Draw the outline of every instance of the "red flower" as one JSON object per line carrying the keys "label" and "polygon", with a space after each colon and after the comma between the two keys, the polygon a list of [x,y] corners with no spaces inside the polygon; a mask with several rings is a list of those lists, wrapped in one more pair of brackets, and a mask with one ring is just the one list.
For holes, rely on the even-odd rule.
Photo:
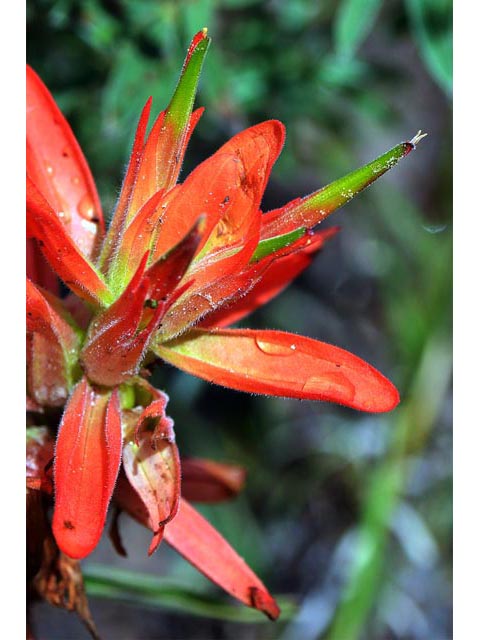
{"label": "red flower", "polygon": [[[276,618],[280,610],[262,583],[211,526],[180,495],[180,462],[171,419],[165,414],[168,397],[145,381],[146,368],[159,358],[203,379],[242,391],[335,402],[364,411],[379,412],[392,410],[400,400],[396,388],[370,365],[342,349],[307,338],[282,332],[225,328],[275,296],[309,264],[335,230],[313,231],[317,224],[407,155],[419,138],[400,144],[368,165],[317,192],[264,215],[259,208],[272,167],[284,144],[284,126],[276,120],[264,122],[237,134],[178,185],[177,181],[188,141],[203,110],[192,111],[197,82],[209,43],[205,29],[193,38],[174,97],[145,136],[152,102],[149,98],[141,115],[125,179],[109,229],[105,231],[99,199],[88,167],[76,139],[45,86],[31,69],[27,69],[27,228],[29,233],[27,300],[29,410],[40,412],[45,407],[65,407],[58,431],[54,465],[55,502],[52,529],[59,548],[70,558],[83,558],[95,548],[102,533],[110,499],[153,531],[151,554],[163,538],[202,571],[238,599]],[[222,499],[238,492],[244,479],[240,470],[205,461],[188,461],[184,466],[183,495],[192,499]],[[52,269],[73,292],[62,300]],[[49,492],[49,484],[43,476],[32,489]]]}

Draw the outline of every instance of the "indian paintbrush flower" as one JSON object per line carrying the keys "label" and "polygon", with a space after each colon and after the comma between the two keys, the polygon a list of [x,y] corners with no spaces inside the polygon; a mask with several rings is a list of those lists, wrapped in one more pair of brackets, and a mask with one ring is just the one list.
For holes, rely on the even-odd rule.
{"label": "indian paintbrush flower", "polygon": [[[260,580],[187,500],[221,500],[238,493],[244,481],[242,469],[202,460],[186,460],[182,471],[172,421],[166,414],[167,396],[147,382],[149,369],[161,360],[205,380],[237,390],[277,396],[334,402],[363,411],[380,412],[392,410],[400,400],[395,386],[368,363],[340,348],[283,331],[227,328],[278,294],[310,263],[336,229],[317,231],[317,225],[406,156],[422,136],[400,144],[370,163],[314,193],[262,214],[261,200],[273,166],[284,145],[285,128],[278,120],[265,121],[237,134],[179,184],[178,179],[187,144],[203,110],[192,111],[198,80],[209,42],[205,29],[193,37],[174,96],[146,135],[152,100],[148,100],[141,114],[127,171],[109,229],[105,229],[101,207],[90,171],[72,131],[45,86],[31,68],[27,69],[27,251],[28,408],[31,413],[30,442],[36,442],[36,464],[28,479],[29,490],[54,497],[52,534],[64,558],[82,559],[98,544],[112,497],[117,509],[126,511],[152,531],[151,554],[163,538],[215,582],[238,599],[276,618],[280,610]],[[42,424],[63,409],[56,439],[52,476],[53,439]],[[57,275],[72,293],[61,299]],[[116,546],[122,551],[118,530],[114,527]]]}

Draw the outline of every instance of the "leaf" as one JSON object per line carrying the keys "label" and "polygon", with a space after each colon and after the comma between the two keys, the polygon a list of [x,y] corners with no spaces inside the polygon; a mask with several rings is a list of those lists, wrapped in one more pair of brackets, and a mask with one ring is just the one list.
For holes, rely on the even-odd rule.
{"label": "leaf", "polygon": [[77,357],[82,333],[75,324],[69,313],[63,308],[62,301],[46,291],[42,291],[27,279],[27,299],[26,303],[27,319],[26,325],[28,338],[27,347],[27,375],[29,392],[35,402],[43,406],[63,406],[77,374]]}
{"label": "leaf", "polygon": [[258,209],[273,166],[284,144],[285,133],[283,125],[279,121],[271,120],[259,124],[242,131],[234,136],[211,156],[194,169],[167,205],[158,234],[154,255],[154,259],[161,257],[182,239],[201,215],[206,216],[202,230],[203,240],[199,248],[199,260],[208,253],[213,254],[218,250],[239,246],[245,226],[245,221],[249,221],[253,209]]}
{"label": "leaf", "polygon": [[110,292],[102,277],[91,262],[82,253],[55,212],[33,182],[27,177],[27,235],[37,240],[38,245],[52,268],[71,290],[82,299],[96,306],[100,306],[109,303],[112,297]]}
{"label": "leaf", "polygon": [[348,202],[356,195],[397,164],[399,160],[409,154],[414,148],[419,139],[420,132],[410,141],[401,143],[371,162],[339,179],[308,196],[294,200],[279,209],[268,212],[262,217],[261,240],[284,234],[303,227],[310,229],[321,222],[334,211]]}
{"label": "leaf", "polygon": [[251,258],[250,262],[256,262],[264,258],[281,249],[289,246],[304,235],[306,232],[306,228],[300,228],[291,232],[265,239],[260,241],[254,253]]}
{"label": "leaf", "polygon": [[115,485],[121,458],[122,436],[118,391],[96,390],[84,377],[76,386],[65,409],[59,429],[56,447],[54,476],[55,488],[55,503],[52,528],[57,544],[64,553],[72,558],[82,559],[97,546],[105,523],[108,505]]}
{"label": "leaf", "polygon": [[240,557],[236,553],[219,533],[192,507],[182,498],[177,517],[166,526],[164,536],[166,541],[206,576],[236,598],[245,604],[263,611],[269,618],[276,619],[280,613],[278,606],[263,584]]}
{"label": "leaf", "polygon": [[123,234],[123,237],[117,239],[117,252],[108,269],[108,281],[113,290],[118,293],[122,292],[138,268],[145,254],[150,252],[154,238],[154,233],[162,212],[161,205],[165,191],[161,190],[151,197],[142,207]]}
{"label": "leaf", "polygon": [[123,466],[128,481],[137,494],[148,514],[148,526],[154,533],[153,540],[148,552],[150,556],[155,551],[163,536],[164,527],[177,514],[180,494],[180,460],[173,430],[173,421],[164,414],[168,396],[156,390],[156,399],[138,415],[135,411],[128,412],[130,422],[135,421],[133,432],[127,433],[123,450]]}
{"label": "leaf", "polygon": [[72,317],[64,307],[61,299],[46,291],[42,290],[27,279],[26,288],[27,332],[38,332],[55,341],[61,345],[66,361],[73,366],[76,360],[76,354],[80,340],[83,336],[81,331],[76,325]]}
{"label": "leaf", "polygon": [[352,57],[355,53],[372,28],[379,11],[382,5],[382,0],[342,0],[339,7],[336,12],[333,24],[333,31],[335,47],[337,52],[340,56]]}
{"label": "leaf", "polygon": [[201,239],[199,231],[200,222],[197,222],[182,240],[163,257],[150,266],[146,274],[151,284],[149,295],[156,302],[164,300],[172,300],[172,297],[178,297],[178,286],[192,261]]}
{"label": "leaf", "polygon": [[453,76],[453,45],[452,22],[452,2],[448,0],[441,2],[434,0],[407,0],[406,4],[423,60],[431,73],[441,87],[450,96],[452,92]]}
{"label": "leaf", "polygon": [[151,101],[147,102],[141,117],[135,139],[130,162],[124,182],[117,209],[113,219],[113,225],[116,232],[116,236],[109,234],[110,247],[118,233],[119,229],[123,228],[135,217],[147,200],[161,190],[168,192],[176,183],[188,142],[191,134],[201,115],[202,109],[192,114],[193,105],[200,73],[210,40],[206,35],[206,31],[200,31],[194,37],[190,45],[176,90],[166,110],[159,114],[144,144],[144,138],[150,110]]}
{"label": "leaf", "polygon": [[142,158],[145,138],[152,102],[151,96],[147,101],[142,111],[137,127],[127,169],[123,181],[122,187],[115,211],[108,229],[102,248],[99,263],[105,274],[111,269],[115,271],[115,258],[119,248],[119,241],[121,237],[127,221],[128,208],[135,186],[140,162]]}
{"label": "leaf", "polygon": [[182,495],[186,500],[196,502],[217,502],[229,499],[237,495],[243,488],[245,482],[246,472],[241,466],[221,463],[210,460],[197,458],[182,458]]}
{"label": "leaf", "polygon": [[[190,585],[170,578],[158,577],[154,575],[125,570],[105,565],[89,563],[82,568],[87,592],[90,597],[100,597],[122,602],[131,606],[145,606],[170,610],[174,612],[240,623],[269,623],[266,617],[261,615],[258,611],[229,604],[207,594],[192,589]],[[295,616],[297,608],[290,598],[281,597],[276,600],[281,604],[282,616],[282,621],[287,621]]]}
{"label": "leaf", "polygon": [[27,65],[27,171],[30,177],[61,221],[67,232],[84,255],[90,258],[94,258],[104,231],[104,225],[100,202],[91,173],[78,143],[70,127],[58,108],[53,98],[36,73]]}
{"label": "leaf", "polygon": [[113,386],[123,383],[138,372],[147,345],[164,309],[163,305],[159,304],[145,326],[141,328],[141,323],[149,290],[149,281],[144,276],[148,253],[146,253],[129,285],[118,299],[107,309],[100,314],[91,322],[84,346],[80,355],[82,366],[92,381],[102,385]]}
{"label": "leaf", "polygon": [[60,292],[60,281],[42,254],[35,238],[26,238],[26,273],[28,278],[34,283],[58,296]]}
{"label": "leaf", "polygon": [[169,243],[190,219],[197,220],[196,214],[205,213],[203,236],[196,258],[186,273],[183,282],[192,281],[191,285],[165,315],[162,321],[161,333],[164,337],[177,335],[219,306],[228,294],[232,295],[233,291],[215,285],[220,280],[228,286],[228,276],[240,273],[248,264],[258,244],[261,216],[259,207],[272,167],[282,148],[284,137],[284,126],[276,121],[267,121],[240,133],[223,146],[220,150],[196,169],[179,189],[177,195],[166,209],[164,222],[159,231],[159,243]]}
{"label": "leaf", "polygon": [[[124,246],[123,235],[126,229],[139,213],[147,202],[161,191],[166,193],[173,188],[177,180],[190,137],[204,110],[199,109],[192,113],[193,105],[201,70],[210,40],[206,35],[206,30],[202,30],[195,35],[190,45],[175,92],[166,110],[159,114],[146,140],[145,136],[152,103],[151,97],[147,102],[142,112],[136,132],[129,163],[116,209],[102,251],[100,262],[103,270],[109,272],[109,278],[119,269],[117,263],[129,258],[128,243]],[[159,209],[155,219],[163,212]]]}
{"label": "leaf", "polygon": [[339,348],[301,336],[278,331],[226,329],[209,331],[193,330],[181,337],[166,343],[157,343],[153,349],[158,356],[177,367],[191,374],[227,387],[247,392],[304,399],[330,401],[363,411],[382,412],[392,410],[399,402],[398,392],[390,381],[363,360]]}
{"label": "leaf", "polygon": [[[208,578],[245,604],[263,611],[270,617],[275,618],[279,615],[278,607],[262,583],[217,531],[181,497],[177,514],[165,527],[163,534],[165,540]],[[148,511],[138,495],[126,479],[124,474],[120,474],[115,494],[115,503],[146,527],[151,529]]]}
{"label": "leaf", "polygon": [[304,236],[292,245],[288,245],[263,258],[257,263],[252,265],[245,271],[237,276],[230,282],[230,286],[237,294],[232,300],[212,313],[207,315],[199,326],[203,328],[225,327],[237,322],[268,302],[280,293],[305,269],[310,265],[316,254],[328,239],[337,233],[339,227],[331,227],[321,232]]}

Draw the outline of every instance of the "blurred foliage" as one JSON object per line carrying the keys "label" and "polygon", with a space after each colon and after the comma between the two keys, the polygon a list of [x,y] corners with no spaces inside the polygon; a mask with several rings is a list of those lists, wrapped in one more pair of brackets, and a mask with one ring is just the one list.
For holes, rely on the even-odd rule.
{"label": "blurred foliage", "polygon": [[[105,541],[94,555],[95,561],[157,576],[155,584],[146,581],[126,608],[118,609],[103,629],[106,637],[259,638],[353,640],[357,638],[431,639],[451,637],[451,164],[452,8],[450,0],[349,0],[314,2],[307,0],[165,0],[31,0],[27,3],[28,59],[48,85],[72,125],[93,170],[107,214],[113,209],[141,107],[151,94],[157,111],[165,106],[173,90],[190,36],[206,24],[213,39],[201,79],[198,104],[207,107],[188,152],[184,175],[235,132],[262,119],[277,118],[286,123],[288,138],[264,201],[267,210],[335,179],[423,128],[430,136],[400,166],[331,219],[343,230],[289,290],[245,322],[246,326],[271,327],[294,331],[343,346],[372,362],[397,383],[404,401],[392,415],[370,416],[322,404],[260,398],[212,387],[164,366],[156,382],[167,391],[182,453],[238,462],[249,470],[247,492],[232,504],[202,509],[275,593],[289,594],[298,604],[298,614],[276,625],[253,624],[226,622],[236,609],[213,597],[206,580],[180,559],[162,548],[152,559],[143,558],[146,541],[138,527],[123,524],[132,559],[116,559]],[[97,572],[89,577],[99,596],[115,598],[122,586]],[[48,638],[68,636],[65,621],[57,635],[50,619],[43,620]],[[150,609],[156,598],[158,604],[183,611],[181,618]],[[172,574],[190,588],[170,591]],[[126,609],[140,607],[130,628]],[[169,628],[159,631],[160,615]]]}
{"label": "blurred foliage", "polygon": [[[171,580],[159,579],[148,574],[117,569],[107,565],[89,564],[83,573],[87,592],[90,597],[99,597],[147,607],[169,609],[180,613],[185,612],[232,622],[247,623],[268,624],[268,619],[265,615],[254,609],[247,608],[241,605],[219,602],[218,598],[214,598],[191,588],[190,584]],[[286,598],[280,598],[278,603],[282,610],[282,620],[290,620],[295,613],[295,605]]]}

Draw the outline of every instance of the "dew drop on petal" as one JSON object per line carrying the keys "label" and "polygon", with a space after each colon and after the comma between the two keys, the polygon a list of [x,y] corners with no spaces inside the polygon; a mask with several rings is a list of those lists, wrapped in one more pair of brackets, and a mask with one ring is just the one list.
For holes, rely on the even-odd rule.
{"label": "dew drop on petal", "polygon": [[320,376],[310,376],[303,386],[302,391],[308,393],[319,393],[327,395],[335,394],[335,397],[339,399],[342,398],[345,402],[352,401],[355,395],[355,386],[343,373],[337,372],[333,372],[329,373],[326,373]]}
{"label": "dew drop on petal", "polygon": [[79,214],[87,220],[91,220],[94,216],[94,207],[93,202],[89,194],[87,192],[80,200],[77,205]]}
{"label": "dew drop on petal", "polygon": [[97,230],[97,226],[95,223],[88,220],[82,220],[81,223],[82,226],[85,230],[86,231],[90,233],[95,234]]}
{"label": "dew drop on petal", "polygon": [[68,224],[71,220],[71,215],[69,211],[59,211],[58,213],[58,217],[66,224]]}
{"label": "dew drop on petal", "polygon": [[282,356],[289,356],[293,355],[294,350],[292,350],[290,346],[286,345],[269,342],[256,338],[255,341],[258,348],[264,353],[269,355]]}

